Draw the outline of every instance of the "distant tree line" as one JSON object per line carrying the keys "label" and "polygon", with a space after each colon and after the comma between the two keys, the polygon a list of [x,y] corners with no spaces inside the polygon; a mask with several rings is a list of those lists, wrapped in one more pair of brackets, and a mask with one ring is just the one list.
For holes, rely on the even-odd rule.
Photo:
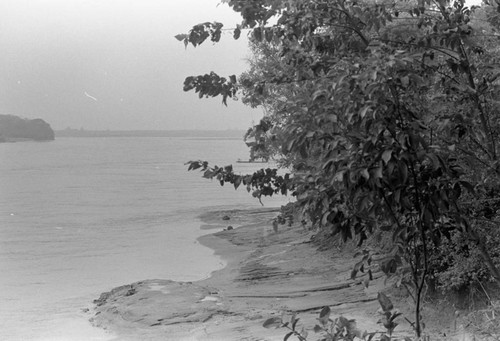
{"label": "distant tree line", "polygon": [[48,123],[41,119],[25,119],[12,115],[0,115],[0,141],[4,142],[17,139],[27,139],[41,141],[54,140],[55,136],[54,132]]}

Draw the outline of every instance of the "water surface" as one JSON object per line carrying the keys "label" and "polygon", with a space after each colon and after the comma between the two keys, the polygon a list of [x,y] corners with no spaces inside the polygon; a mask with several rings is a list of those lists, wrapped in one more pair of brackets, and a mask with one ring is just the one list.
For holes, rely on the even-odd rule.
{"label": "water surface", "polygon": [[[83,312],[100,293],[113,287],[145,279],[159,278],[186,281],[192,281],[207,277],[211,272],[223,266],[221,260],[214,256],[211,250],[200,245],[195,241],[203,232],[196,217],[204,211],[221,207],[242,208],[260,207],[259,203],[244,190],[235,191],[231,186],[220,187],[217,183],[202,179],[199,172],[186,172],[185,162],[189,160],[206,159],[223,166],[248,157],[248,151],[243,141],[211,138],[127,138],[61,138],[49,143],[26,142],[0,145],[0,274],[0,340],[106,340],[110,337],[101,330],[90,326],[87,320],[90,316]],[[236,164],[237,170],[246,173],[262,165]],[[286,201],[282,199],[264,202],[268,206],[278,206]]]}

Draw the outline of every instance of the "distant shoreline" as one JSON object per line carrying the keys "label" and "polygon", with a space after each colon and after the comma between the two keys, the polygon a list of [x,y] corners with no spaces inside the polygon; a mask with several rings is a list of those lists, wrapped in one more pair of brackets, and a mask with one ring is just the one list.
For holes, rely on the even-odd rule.
{"label": "distant shoreline", "polygon": [[181,137],[204,138],[219,138],[242,139],[245,132],[244,130],[167,130],[89,130],[67,129],[62,130],[55,130],[56,137]]}
{"label": "distant shoreline", "polygon": [[6,137],[1,137],[0,135],[0,143],[7,143],[26,142],[50,142],[54,140],[35,139],[31,138],[24,138]]}

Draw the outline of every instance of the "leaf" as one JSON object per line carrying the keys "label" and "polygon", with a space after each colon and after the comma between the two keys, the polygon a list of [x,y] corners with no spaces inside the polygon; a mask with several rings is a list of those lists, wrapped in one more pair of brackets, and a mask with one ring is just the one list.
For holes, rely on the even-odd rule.
{"label": "leaf", "polygon": [[330,310],[329,306],[325,306],[325,308],[324,306],[320,312],[319,317],[319,318],[323,318],[325,317],[329,318],[331,312],[331,308]]}
{"label": "leaf", "polygon": [[236,29],[234,30],[233,37],[235,40],[239,39],[239,38],[241,34],[241,29],[240,25],[237,25]]}
{"label": "leaf", "polygon": [[440,163],[437,157],[434,153],[428,153],[426,156],[431,160],[433,167],[434,170],[436,170],[440,168]]}
{"label": "leaf", "polygon": [[212,171],[207,169],[204,173],[203,176],[204,178],[211,179],[213,178],[214,174]]}
{"label": "leaf", "polygon": [[223,26],[217,26],[215,30],[211,32],[212,36],[211,37],[211,41],[214,42],[219,42],[221,35],[221,27]]}
{"label": "leaf", "polygon": [[339,182],[343,180],[345,171],[341,171],[337,172],[334,176],[334,180]]}
{"label": "leaf", "polygon": [[273,317],[268,319],[263,323],[263,327],[266,328],[276,328],[282,325],[282,318],[280,317]]}
{"label": "leaf", "polygon": [[370,108],[370,106],[366,106],[361,110],[360,115],[360,117],[363,118],[365,117],[367,113]]}
{"label": "leaf", "polygon": [[392,156],[392,149],[388,149],[383,152],[381,157],[385,164],[387,165]]}
{"label": "leaf", "polygon": [[174,36],[176,37],[175,38],[179,41],[183,41],[189,36],[186,34],[178,34]]}
{"label": "leaf", "polygon": [[377,298],[378,301],[381,306],[381,307],[384,312],[388,312],[392,310],[394,308],[392,303],[390,299],[384,294],[380,292],[379,291]]}
{"label": "leaf", "polygon": [[316,333],[318,333],[322,331],[323,329],[321,326],[317,325],[315,325],[313,331]]}
{"label": "leaf", "polygon": [[242,178],[238,176],[239,177],[236,177],[234,181],[234,185],[235,189],[239,189],[237,188],[241,185],[242,179]]}
{"label": "leaf", "polygon": [[361,174],[367,181],[370,177],[370,175],[367,168],[364,168],[361,172]]}
{"label": "leaf", "polygon": [[362,259],[362,260],[355,264],[352,272],[351,273],[351,279],[354,279],[358,271],[359,271],[363,272],[364,266],[364,259]]}
{"label": "leaf", "polygon": [[326,326],[328,323],[330,316],[331,311],[329,307],[328,306],[324,306],[320,312],[318,320],[324,326]]}
{"label": "leaf", "polygon": [[460,185],[465,188],[468,192],[474,195],[475,195],[474,186],[468,182],[466,181],[459,181]]}
{"label": "leaf", "polygon": [[272,41],[273,37],[273,33],[272,29],[267,29],[264,31],[264,35],[267,42],[270,43]]}
{"label": "leaf", "polygon": [[392,314],[389,320],[391,322],[392,322],[398,317],[402,315],[402,313],[398,312],[393,314]]}
{"label": "leaf", "polygon": [[409,77],[407,76],[403,76],[405,77],[401,77],[400,79],[403,87],[406,88],[409,86]]}
{"label": "leaf", "polygon": [[284,338],[283,341],[287,341],[291,335],[292,336],[294,334],[293,330],[292,332],[287,333]]}
{"label": "leaf", "polygon": [[383,171],[382,166],[380,166],[374,169],[372,173],[372,177],[375,179],[381,179],[383,176]]}
{"label": "leaf", "polygon": [[261,27],[257,27],[253,30],[252,34],[254,39],[259,42],[262,41],[262,31]]}
{"label": "leaf", "polygon": [[201,168],[201,164],[198,162],[191,162],[188,168],[188,172],[190,170],[195,170],[199,168]]}

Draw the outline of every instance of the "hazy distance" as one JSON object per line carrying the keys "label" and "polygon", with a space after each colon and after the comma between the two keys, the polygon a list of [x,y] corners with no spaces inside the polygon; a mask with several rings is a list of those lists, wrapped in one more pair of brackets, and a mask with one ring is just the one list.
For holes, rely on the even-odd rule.
{"label": "hazy distance", "polygon": [[233,28],[241,19],[225,5],[214,0],[0,0],[0,113],[30,118],[42,118],[51,124],[54,129],[63,129],[67,127],[100,130],[244,129],[262,116],[261,111],[249,109],[238,102],[228,101],[228,108],[223,106],[220,99],[199,99],[195,93],[183,93],[182,86],[185,77],[214,71],[222,75],[239,74],[246,69],[244,58],[248,55],[246,40],[233,41],[231,31],[224,35],[221,43],[215,45],[209,42],[197,48],[190,46],[186,49],[173,36],[179,33],[185,33],[195,24],[207,21],[221,21],[226,28]]}

